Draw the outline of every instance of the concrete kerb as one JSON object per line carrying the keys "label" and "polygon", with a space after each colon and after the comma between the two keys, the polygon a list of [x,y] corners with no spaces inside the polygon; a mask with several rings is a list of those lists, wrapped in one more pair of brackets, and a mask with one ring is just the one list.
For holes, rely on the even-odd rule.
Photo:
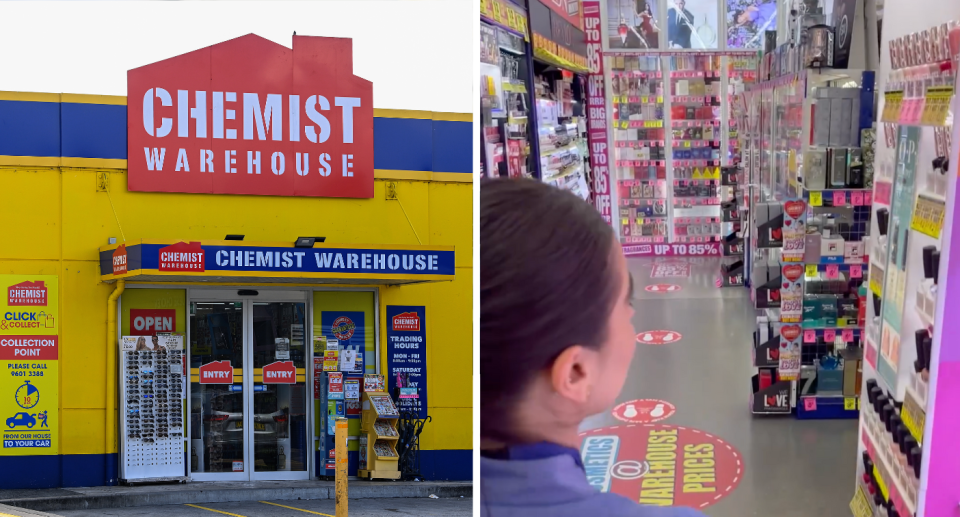
{"label": "concrete kerb", "polygon": [[[50,511],[187,504],[268,500],[298,500],[332,499],[334,495],[333,482],[316,481],[307,486],[283,487],[257,487],[255,483],[243,483],[236,487],[224,486],[207,486],[203,483],[190,483],[186,485],[167,485],[159,489],[155,487],[110,487],[88,490],[93,493],[82,493],[83,489],[76,489],[77,495],[51,497],[23,498],[0,500],[0,504],[40,511]],[[380,498],[410,498],[427,497],[432,494],[441,497],[472,497],[472,484],[468,482],[427,483],[351,482],[349,489],[349,499]]]}
{"label": "concrete kerb", "polygon": [[51,514],[33,510],[0,504],[0,516],[10,515],[17,517],[57,517]]}

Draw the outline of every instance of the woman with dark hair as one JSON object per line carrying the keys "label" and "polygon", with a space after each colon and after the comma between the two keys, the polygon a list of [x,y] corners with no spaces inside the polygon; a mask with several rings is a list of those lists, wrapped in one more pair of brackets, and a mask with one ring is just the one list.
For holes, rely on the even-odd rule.
{"label": "woman with dark hair", "polygon": [[612,229],[592,206],[570,193],[533,180],[498,179],[482,183],[480,196],[481,310],[480,326],[481,386],[481,508],[483,517],[580,517],[584,515],[628,517],[703,517],[696,509],[644,507],[622,496],[598,492],[588,483],[579,451],[579,426],[585,418],[609,408],[621,390],[634,354],[636,333],[632,323],[632,280]]}
{"label": "woman with dark hair", "polygon": [[657,48],[659,44],[659,28],[657,24],[656,18],[653,14],[650,2],[644,2],[644,9],[638,13],[638,17],[641,21],[639,26],[641,35],[645,43],[648,48]]}

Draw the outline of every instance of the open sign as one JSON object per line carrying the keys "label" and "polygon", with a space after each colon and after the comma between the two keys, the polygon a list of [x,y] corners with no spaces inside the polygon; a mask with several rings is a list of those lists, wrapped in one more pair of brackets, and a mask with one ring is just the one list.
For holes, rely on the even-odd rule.
{"label": "open sign", "polygon": [[145,336],[152,336],[159,332],[176,332],[176,309],[130,309],[130,335]]}

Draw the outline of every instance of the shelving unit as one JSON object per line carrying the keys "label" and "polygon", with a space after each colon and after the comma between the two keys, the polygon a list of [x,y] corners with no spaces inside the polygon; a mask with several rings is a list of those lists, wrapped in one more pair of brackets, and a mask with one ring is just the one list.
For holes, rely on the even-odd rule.
{"label": "shelving unit", "polygon": [[[849,99],[848,113],[861,95],[872,96],[873,77],[870,72],[799,70],[753,85],[736,103],[744,133],[741,145],[748,154],[744,165],[749,224],[746,229],[748,248],[747,270],[757,317],[753,356],[757,374],[752,378],[751,407],[755,414],[794,414],[799,419],[858,418],[859,370],[863,355],[864,325],[868,260],[865,243],[869,223],[871,198],[862,161],[848,158],[862,155],[860,144],[861,129],[872,125],[872,111],[862,110],[825,131],[816,121],[817,113],[832,112],[834,99]],[[843,155],[828,166],[822,158]]]}
{"label": "shelving unit", "polygon": [[626,254],[650,254],[653,247],[640,244],[666,244],[672,255],[720,255],[723,249],[722,240],[731,226],[723,222],[721,202],[727,200],[728,189],[722,188],[721,168],[739,162],[739,155],[732,151],[728,130],[732,124],[728,106],[732,92],[728,87],[733,76],[740,85],[744,71],[732,65],[755,61],[754,52],[608,52],[604,58],[607,88],[607,107],[612,145],[609,158],[616,184],[614,204],[618,208],[616,224]]}
{"label": "shelving unit", "polygon": [[538,120],[537,124],[540,154],[540,177],[542,181],[562,189],[570,191],[585,200],[589,200],[587,145],[583,133],[581,118],[574,115],[572,81],[562,78],[551,82],[546,78],[538,75],[535,86],[535,109]]}
{"label": "shelving unit", "polygon": [[[895,509],[900,516],[945,515],[956,510],[956,463],[951,456],[960,427],[950,415],[956,413],[955,363],[957,323],[945,315],[956,312],[957,292],[941,280],[957,271],[948,264],[950,240],[955,239],[957,209],[946,200],[956,198],[957,164],[946,157],[957,156],[956,133],[946,114],[960,109],[954,94],[956,54],[951,54],[946,24],[939,24],[913,37],[889,41],[890,67],[881,76],[882,91],[874,167],[876,175],[872,190],[872,221],[869,264],[870,278],[865,331],[864,391],[860,427],[858,481],[874,491],[873,506]],[[960,33],[955,21],[948,26]]]}
{"label": "shelving unit", "polygon": [[399,462],[399,457],[396,446],[399,439],[397,428],[399,413],[390,396],[385,392],[363,392],[362,398],[360,446],[358,477],[373,479],[400,479]]}

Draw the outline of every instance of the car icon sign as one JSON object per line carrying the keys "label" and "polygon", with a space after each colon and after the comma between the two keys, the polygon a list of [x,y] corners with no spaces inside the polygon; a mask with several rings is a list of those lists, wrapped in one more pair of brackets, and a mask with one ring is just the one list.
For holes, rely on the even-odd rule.
{"label": "car icon sign", "polygon": [[36,423],[35,417],[28,413],[20,412],[11,417],[6,420],[6,425],[11,429],[20,426],[25,426],[31,429]]}

